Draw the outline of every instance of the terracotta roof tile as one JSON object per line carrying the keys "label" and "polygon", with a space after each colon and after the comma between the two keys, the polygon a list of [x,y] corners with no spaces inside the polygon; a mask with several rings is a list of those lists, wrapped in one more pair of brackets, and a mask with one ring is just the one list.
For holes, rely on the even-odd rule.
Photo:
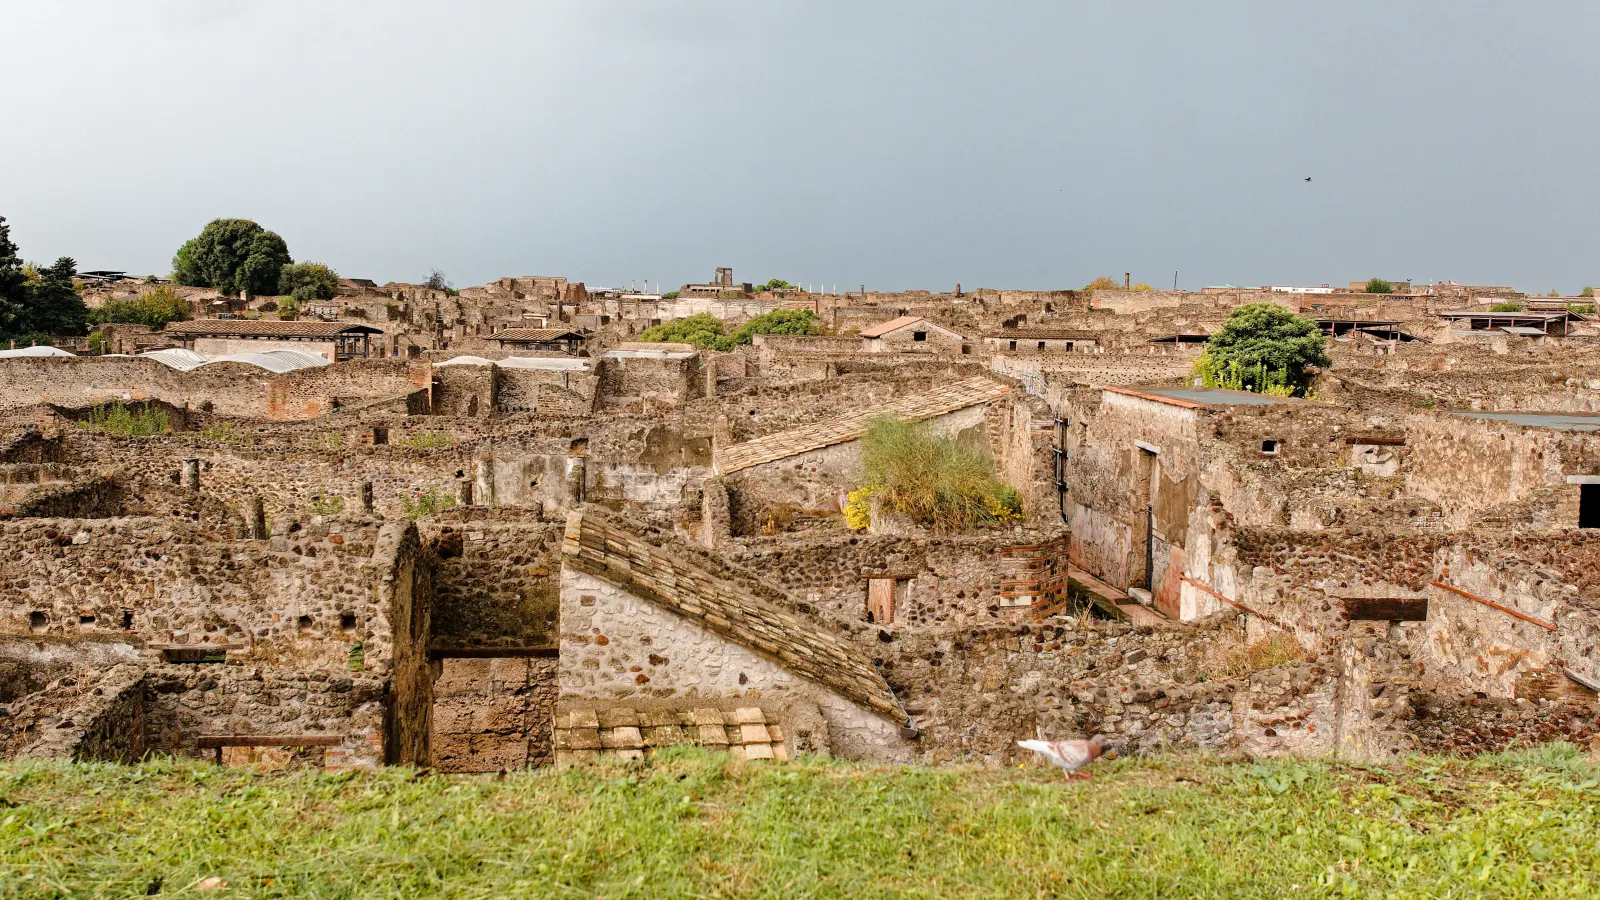
{"label": "terracotta roof tile", "polygon": [[170,323],[162,332],[167,335],[190,336],[298,337],[331,338],[346,334],[383,334],[381,330],[370,326],[346,322],[259,320],[199,319],[191,321]]}
{"label": "terracotta roof tile", "polygon": [[860,336],[866,338],[875,338],[907,326],[924,320],[923,316],[902,316],[860,331]]}
{"label": "terracotta roof tile", "polygon": [[543,328],[539,329],[525,328],[506,328],[487,337],[490,341],[535,342],[562,340],[569,338],[574,338],[586,341],[588,336],[573,330],[557,328]]}
{"label": "terracotta roof tile", "polygon": [[823,422],[768,435],[721,449],[715,456],[715,470],[722,475],[829,446],[859,439],[873,419],[888,415],[915,421],[924,420],[1002,397],[1012,389],[983,375],[876,406],[861,408]]}

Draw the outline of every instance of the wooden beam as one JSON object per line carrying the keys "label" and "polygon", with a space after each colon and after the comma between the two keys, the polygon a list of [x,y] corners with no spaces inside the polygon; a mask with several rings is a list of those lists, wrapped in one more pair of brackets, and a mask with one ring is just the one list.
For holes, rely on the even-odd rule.
{"label": "wooden beam", "polygon": [[559,657],[559,648],[555,646],[543,645],[539,646],[509,647],[429,647],[428,654],[431,660],[456,658],[467,659],[522,658],[548,658],[553,659]]}
{"label": "wooden beam", "polygon": [[1428,599],[1424,597],[1340,597],[1347,619],[1354,621],[1426,621],[1428,612]]}

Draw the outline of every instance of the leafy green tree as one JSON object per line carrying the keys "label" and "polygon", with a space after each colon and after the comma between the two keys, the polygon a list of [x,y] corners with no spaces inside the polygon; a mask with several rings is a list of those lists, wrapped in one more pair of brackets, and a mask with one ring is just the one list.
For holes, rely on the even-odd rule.
{"label": "leafy green tree", "polygon": [[341,285],[339,275],[327,265],[313,262],[286,264],[281,271],[278,284],[278,294],[291,296],[301,303],[319,299],[324,300],[333,299]]}
{"label": "leafy green tree", "polygon": [[1367,283],[1365,289],[1365,293],[1378,294],[1389,294],[1395,292],[1395,286],[1389,281],[1379,278],[1373,277]]}
{"label": "leafy green tree", "polygon": [[645,330],[637,338],[644,342],[670,342],[689,343],[713,349],[726,340],[723,321],[708,313],[702,313],[680,319],[673,320]]}
{"label": "leafy green tree", "polygon": [[157,330],[170,322],[188,319],[188,304],[169,287],[161,286],[135,298],[124,300],[111,300],[88,312],[89,324],[141,324]]}
{"label": "leafy green tree", "polygon": [[210,287],[229,293],[248,292],[253,295],[273,295],[277,290],[282,268],[292,262],[285,242],[280,236],[247,219],[217,219],[206,225],[200,234],[180,247],[173,261],[173,278],[182,285]]}
{"label": "leafy green tree", "polygon": [[774,278],[763,284],[756,287],[757,292],[781,290],[796,289],[796,286],[782,279]]}
{"label": "leafy green tree", "polygon": [[1241,389],[1262,392],[1276,386],[1303,397],[1312,379],[1305,369],[1309,365],[1326,367],[1332,364],[1325,350],[1325,338],[1315,320],[1294,314],[1284,307],[1270,303],[1254,303],[1237,308],[1209,340],[1196,369],[1208,385],[1217,386],[1222,378],[1236,379]]}
{"label": "leafy green tree", "polygon": [[729,349],[733,346],[751,343],[754,335],[761,334],[792,335],[805,335],[818,333],[818,317],[810,310],[791,310],[783,309],[762,314],[748,320],[732,335],[727,347],[719,347],[719,349]]}
{"label": "leafy green tree", "polygon": [[76,273],[76,261],[69,257],[60,257],[52,266],[38,268],[39,280],[32,288],[31,295],[25,307],[25,322],[19,331],[53,334],[84,334],[87,309],[77,288],[72,280]]}
{"label": "leafy green tree", "polygon": [[1084,291],[1107,290],[1115,290],[1121,287],[1115,280],[1108,276],[1101,276],[1094,279],[1083,288]]}

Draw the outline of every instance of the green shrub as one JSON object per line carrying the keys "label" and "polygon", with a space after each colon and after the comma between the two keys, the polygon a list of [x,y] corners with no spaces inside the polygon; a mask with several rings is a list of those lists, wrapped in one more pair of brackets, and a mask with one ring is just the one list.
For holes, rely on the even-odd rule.
{"label": "green shrub", "polygon": [[302,301],[332,299],[339,289],[340,281],[338,274],[327,265],[313,262],[287,264],[281,269],[278,282],[278,294],[291,295]]}
{"label": "green shrub", "polygon": [[719,346],[718,349],[730,349],[734,346],[752,343],[753,336],[760,334],[793,335],[806,335],[819,333],[818,318],[811,310],[790,310],[784,309],[765,313],[752,318],[743,324],[731,337],[726,346]]}
{"label": "green shrub", "polygon": [[1196,364],[1195,371],[1207,387],[1221,387],[1284,396],[1304,396],[1310,386],[1311,376],[1306,370],[1309,365],[1326,367],[1332,364],[1325,350],[1325,338],[1316,322],[1272,303],[1254,303],[1235,309],[1217,332],[1209,338],[1206,349]]}
{"label": "green shrub", "polygon": [[1572,303],[1565,306],[1571,312],[1583,314],[1590,314],[1595,313],[1597,309],[1596,304],[1592,303]]}
{"label": "green shrub", "polygon": [[754,287],[757,292],[781,290],[796,290],[796,286],[782,279],[773,278],[766,283]]}
{"label": "green shrub", "polygon": [[1580,292],[1579,296],[1586,297],[1591,297],[1595,296],[1595,288],[1591,286],[1584,286]]}
{"label": "green shrub", "polygon": [[181,321],[188,318],[188,305],[170,287],[160,286],[135,298],[126,300],[111,300],[88,312],[87,319],[90,324],[137,324],[158,329],[173,321]]}
{"label": "green shrub", "polygon": [[680,292],[675,290],[664,293],[661,295],[662,299],[678,299]]}
{"label": "green shrub", "polygon": [[1494,303],[1490,308],[1490,312],[1520,312],[1525,310],[1524,303],[1513,301]]}
{"label": "green shrub", "polygon": [[413,520],[433,515],[455,506],[455,499],[447,492],[441,492],[433,487],[424,492],[419,492],[409,498],[401,498],[405,518]]}
{"label": "green shrub", "polygon": [[169,428],[169,417],[166,410],[154,407],[132,409],[120,402],[99,405],[91,409],[87,418],[76,423],[81,429],[126,437],[141,437],[165,434]]}
{"label": "green shrub", "polygon": [[309,507],[313,515],[325,517],[331,517],[336,516],[343,512],[345,506],[344,497],[335,495],[330,497],[313,496],[310,501]]}
{"label": "green shrub", "polygon": [[890,417],[873,419],[861,441],[865,492],[856,492],[859,504],[874,498],[881,506],[916,523],[940,531],[966,530],[985,523],[1017,521],[1021,518],[1021,500],[1016,491],[998,479],[985,449],[966,441],[935,435],[926,423],[913,423]]}
{"label": "green shrub", "polygon": [[1390,294],[1395,292],[1395,287],[1392,283],[1380,278],[1370,278],[1365,287],[1365,292],[1373,294]]}
{"label": "green shrub", "polygon": [[688,343],[707,348],[713,348],[726,339],[724,322],[709,313],[702,313],[661,324],[647,329],[638,336],[638,340],[644,342],[669,342]]}

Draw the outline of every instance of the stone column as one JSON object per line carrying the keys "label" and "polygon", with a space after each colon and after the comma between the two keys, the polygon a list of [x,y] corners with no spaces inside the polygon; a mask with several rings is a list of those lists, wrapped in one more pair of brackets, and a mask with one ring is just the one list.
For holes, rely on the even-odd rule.
{"label": "stone column", "polygon": [[268,529],[263,500],[259,497],[251,497],[248,507],[247,525],[250,539],[255,540],[264,540],[268,538]]}
{"label": "stone column", "polygon": [[373,488],[372,482],[368,481],[362,481],[359,487],[359,494],[362,513],[366,515],[372,515],[375,509],[374,505]]}
{"label": "stone column", "polygon": [[196,458],[185,458],[182,462],[182,486],[187,489],[196,491],[200,490],[200,461]]}

